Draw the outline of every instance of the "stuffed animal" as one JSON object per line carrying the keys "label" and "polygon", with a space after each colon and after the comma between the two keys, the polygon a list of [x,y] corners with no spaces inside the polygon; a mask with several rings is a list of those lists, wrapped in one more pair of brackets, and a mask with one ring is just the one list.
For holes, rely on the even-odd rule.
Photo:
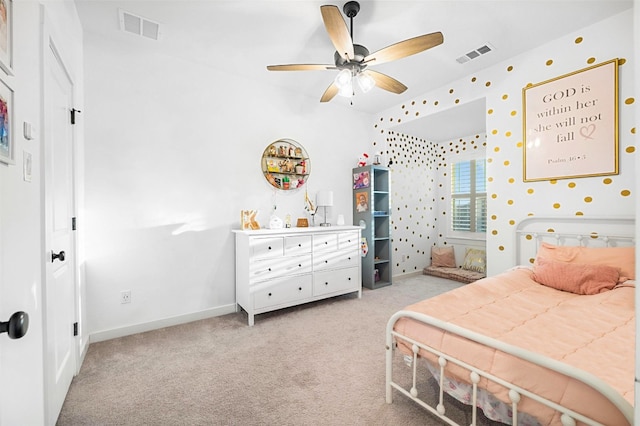
{"label": "stuffed animal", "polygon": [[369,157],[367,153],[363,153],[362,156],[359,157],[358,166],[359,167],[363,167],[367,165],[368,159]]}

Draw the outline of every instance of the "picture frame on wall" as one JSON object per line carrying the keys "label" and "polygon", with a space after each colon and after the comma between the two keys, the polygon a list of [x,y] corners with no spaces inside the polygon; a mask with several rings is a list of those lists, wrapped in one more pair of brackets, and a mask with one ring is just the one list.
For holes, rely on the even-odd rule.
{"label": "picture frame on wall", "polygon": [[13,0],[0,0],[0,68],[8,75],[13,75]]}
{"label": "picture frame on wall", "polygon": [[15,160],[15,148],[14,143],[15,139],[13,133],[14,128],[13,124],[14,120],[13,108],[14,102],[14,92],[4,81],[0,79],[0,162],[8,164],[14,164]]}
{"label": "picture frame on wall", "polygon": [[523,178],[524,182],[612,175],[619,174],[618,121],[618,59],[613,59],[608,61],[523,88],[523,132],[524,136],[523,159]]}

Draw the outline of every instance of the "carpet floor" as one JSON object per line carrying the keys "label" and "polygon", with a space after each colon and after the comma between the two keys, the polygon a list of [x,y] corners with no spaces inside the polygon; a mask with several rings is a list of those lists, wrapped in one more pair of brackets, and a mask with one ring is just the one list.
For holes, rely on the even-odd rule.
{"label": "carpet floor", "polygon": [[[58,420],[57,425],[424,425],[443,424],[434,416],[394,390],[394,404],[385,403],[385,325],[390,316],[407,305],[458,287],[462,284],[444,279],[421,275],[398,279],[390,286],[374,290],[364,289],[360,300],[355,293],[256,316],[255,326],[247,327],[247,313],[241,312],[91,344],[79,373],[73,380]],[[470,417],[454,402],[448,412],[462,423],[470,424]],[[400,356],[396,356],[398,366],[406,370]]]}

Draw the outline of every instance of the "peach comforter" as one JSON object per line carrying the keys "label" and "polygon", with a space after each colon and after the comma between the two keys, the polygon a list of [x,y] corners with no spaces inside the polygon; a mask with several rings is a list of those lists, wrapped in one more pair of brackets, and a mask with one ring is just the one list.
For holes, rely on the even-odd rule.
{"label": "peach comforter", "polygon": [[[634,281],[628,281],[608,291],[594,295],[579,295],[550,288],[533,281],[531,269],[521,267],[477,282],[409,306],[405,309],[419,312],[569,364],[601,378],[622,395],[629,403],[633,405],[634,369]],[[468,363],[564,405],[608,425],[623,425],[628,423],[608,401],[587,386],[560,374],[464,339],[407,318],[401,318],[393,329],[401,334],[429,345]],[[542,424],[560,424],[558,413],[524,397],[519,406],[519,412],[531,414]],[[505,403],[509,402],[507,390],[497,384],[482,382],[479,384]],[[467,382],[468,373],[463,373],[459,367],[451,366],[445,373],[457,380]],[[409,346],[397,338],[399,349],[410,354]],[[430,354],[420,352],[427,359],[432,359]]]}

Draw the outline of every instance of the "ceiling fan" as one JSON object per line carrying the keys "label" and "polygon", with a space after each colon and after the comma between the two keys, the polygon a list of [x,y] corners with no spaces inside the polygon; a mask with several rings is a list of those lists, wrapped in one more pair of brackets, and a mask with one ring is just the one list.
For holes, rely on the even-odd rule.
{"label": "ceiling fan", "polygon": [[336,50],[334,54],[334,64],[302,64],[270,65],[266,68],[271,71],[301,71],[324,70],[336,70],[340,71],[334,80],[325,91],[321,98],[320,102],[327,102],[334,98],[336,94],[348,97],[355,95],[353,84],[354,79],[363,92],[367,92],[375,86],[393,93],[399,94],[404,92],[408,87],[395,79],[382,73],[368,69],[369,65],[376,65],[406,57],[423,51],[443,43],[443,36],[441,32],[434,32],[402,41],[386,47],[372,53],[364,46],[353,43],[353,19],[361,9],[358,1],[348,1],[343,7],[344,14],[350,18],[351,32],[347,29],[346,24],[337,6],[331,5],[324,5],[320,8],[326,30]]}

